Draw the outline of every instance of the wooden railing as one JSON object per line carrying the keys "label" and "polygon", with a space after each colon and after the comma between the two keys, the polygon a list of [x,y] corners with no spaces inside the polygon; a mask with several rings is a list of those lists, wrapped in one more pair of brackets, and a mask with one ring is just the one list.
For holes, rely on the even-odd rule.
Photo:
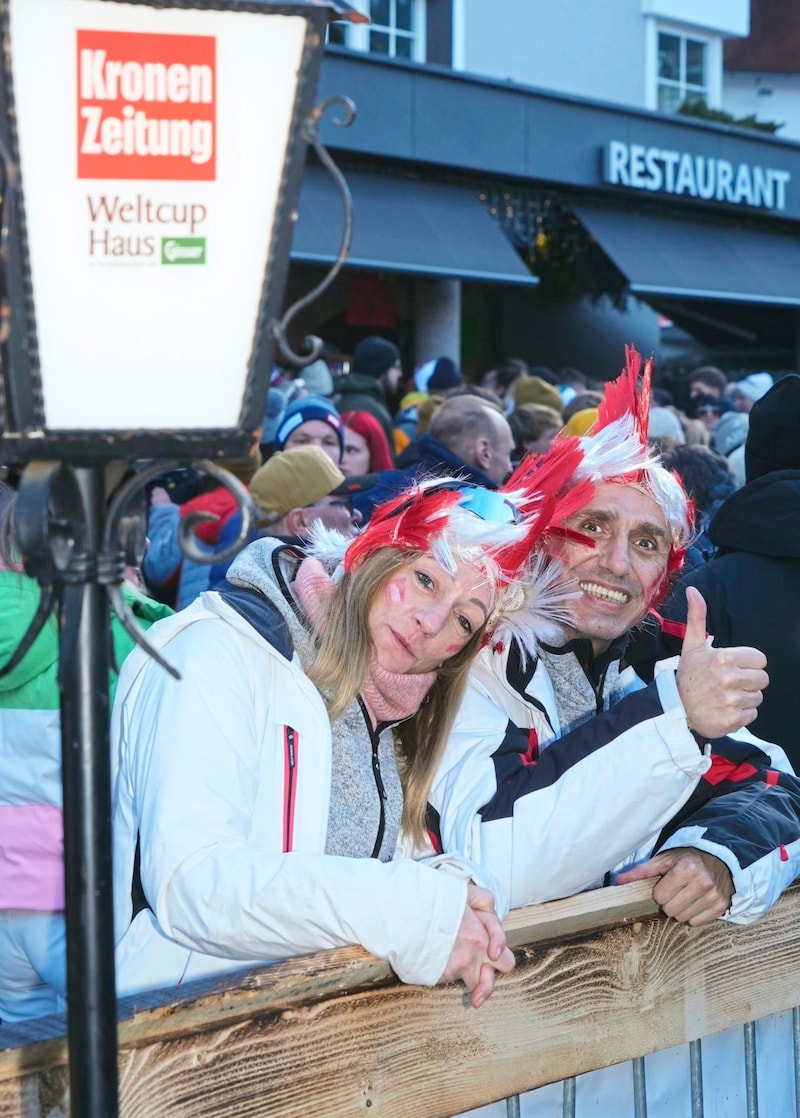
{"label": "wooden railing", "polygon": [[[662,1049],[800,1005],[800,886],[795,885],[761,921],[746,928],[720,924],[694,930],[663,918],[650,898],[650,886],[644,881],[513,912],[505,924],[518,961],[514,973],[500,978],[494,996],[478,1012],[465,1006],[460,986],[425,989],[401,985],[384,963],[355,948],[308,956],[185,989],[178,998],[152,994],[122,1001],[119,1030],[120,1107],[122,1118],[271,1118],[369,1116],[373,1118],[441,1118],[563,1078]],[[67,1057],[62,1020],[52,1018],[0,1030],[0,1118],[59,1118],[67,1113]]]}

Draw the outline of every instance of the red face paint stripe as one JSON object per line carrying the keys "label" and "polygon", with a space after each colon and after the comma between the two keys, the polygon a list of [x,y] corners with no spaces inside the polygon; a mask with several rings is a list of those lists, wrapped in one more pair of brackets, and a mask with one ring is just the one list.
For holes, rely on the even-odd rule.
{"label": "red face paint stripe", "polygon": [[290,852],[293,848],[293,838],[296,796],[297,768],[299,749],[299,736],[293,728],[287,725],[284,729],[284,795],[283,828],[283,853]]}

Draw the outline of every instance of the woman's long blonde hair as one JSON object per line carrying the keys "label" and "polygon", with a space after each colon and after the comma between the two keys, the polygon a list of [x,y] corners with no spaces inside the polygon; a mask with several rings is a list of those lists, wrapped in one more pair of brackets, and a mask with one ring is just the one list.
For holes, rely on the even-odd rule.
{"label": "woman's long blonde hair", "polygon": [[[331,722],[341,717],[358,694],[367,676],[373,651],[368,622],[371,607],[388,580],[402,567],[420,557],[421,553],[382,547],[366,557],[357,569],[344,577],[334,590],[327,604],[324,629],[317,634],[308,676],[325,697]],[[465,688],[470,664],[480,645],[485,627],[480,627],[458,653],[446,661],[438,671],[436,680],[418,711],[403,723],[396,735],[404,797],[403,827],[418,845],[423,841],[429,791],[451,727]]]}

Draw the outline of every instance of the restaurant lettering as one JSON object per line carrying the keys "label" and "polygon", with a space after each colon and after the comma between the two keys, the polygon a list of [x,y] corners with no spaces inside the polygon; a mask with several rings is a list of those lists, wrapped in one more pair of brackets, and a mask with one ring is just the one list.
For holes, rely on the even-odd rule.
{"label": "restaurant lettering", "polygon": [[619,186],[779,211],[785,210],[787,187],[792,177],[788,171],[744,163],[734,164],[727,160],[612,140],[604,150],[603,178],[608,184]]}

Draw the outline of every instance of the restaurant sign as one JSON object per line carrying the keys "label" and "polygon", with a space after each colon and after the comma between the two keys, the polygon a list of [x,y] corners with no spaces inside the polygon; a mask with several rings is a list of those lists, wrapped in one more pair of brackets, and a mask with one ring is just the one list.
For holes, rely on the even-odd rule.
{"label": "restaurant sign", "polygon": [[791,174],[786,170],[690,153],[613,140],[603,149],[603,180],[608,184],[659,193],[764,209],[779,212],[785,210]]}

